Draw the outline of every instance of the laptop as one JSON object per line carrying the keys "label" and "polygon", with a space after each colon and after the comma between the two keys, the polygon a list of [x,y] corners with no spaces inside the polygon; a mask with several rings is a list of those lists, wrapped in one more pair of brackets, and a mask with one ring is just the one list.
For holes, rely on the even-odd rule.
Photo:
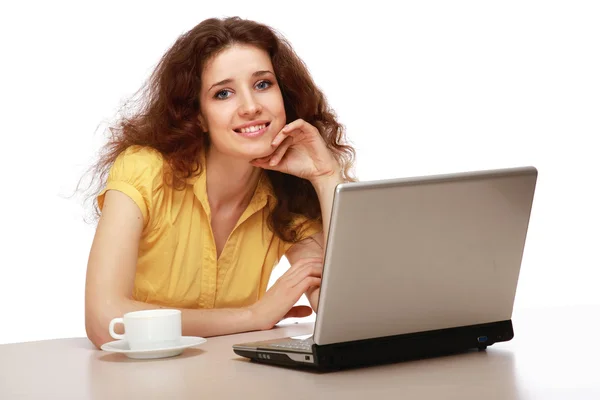
{"label": "laptop", "polygon": [[429,176],[338,184],[335,190],[317,313],[313,334],[310,338],[288,338],[233,345],[233,352],[256,362],[319,369],[336,369],[394,362],[486,348],[495,343],[513,339],[512,312],[537,179],[537,170],[532,166]]}

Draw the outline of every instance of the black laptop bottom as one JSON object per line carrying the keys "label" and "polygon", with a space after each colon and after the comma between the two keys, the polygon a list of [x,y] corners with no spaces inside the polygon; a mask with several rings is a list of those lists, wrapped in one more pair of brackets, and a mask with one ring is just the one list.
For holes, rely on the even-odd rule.
{"label": "black laptop bottom", "polygon": [[472,349],[483,349],[497,342],[510,341],[514,335],[511,319],[498,322],[401,335],[372,339],[325,345],[312,344],[312,354],[315,361],[311,364],[295,361],[283,352],[278,354],[270,353],[270,358],[259,358],[260,347],[257,352],[234,349],[235,353],[261,363],[300,367],[308,367],[320,369],[340,369],[390,363],[438,356],[462,352]]}

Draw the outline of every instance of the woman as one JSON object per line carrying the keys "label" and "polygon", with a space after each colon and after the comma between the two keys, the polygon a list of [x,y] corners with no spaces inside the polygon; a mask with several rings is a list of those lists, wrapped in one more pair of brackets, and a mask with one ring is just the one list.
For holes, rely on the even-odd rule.
{"label": "woman", "polygon": [[[182,309],[183,335],[209,336],[272,328],[281,318],[310,316],[310,307],[292,307],[305,292],[313,309],[317,311],[324,245],[326,241],[334,189],[339,182],[355,180],[349,176],[355,149],[344,143],[344,133],[304,65],[285,40],[267,26],[237,18],[207,19],[179,38],[161,60],[150,79],[141,111],[120,121],[95,168],[102,184],[96,203],[101,214],[89,257],[86,286],[86,328],[89,339],[98,347],[109,340],[108,321],[127,312],[162,307]],[[266,292],[271,271],[284,254],[290,262],[291,268]]]}

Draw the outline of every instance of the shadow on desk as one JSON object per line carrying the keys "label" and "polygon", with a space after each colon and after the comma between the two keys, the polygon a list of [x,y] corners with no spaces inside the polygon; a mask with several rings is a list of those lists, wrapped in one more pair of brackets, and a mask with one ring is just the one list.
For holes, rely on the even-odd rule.
{"label": "shadow on desk", "polygon": [[190,385],[195,386],[202,377],[204,368],[196,368],[198,361],[206,358],[206,350],[188,348],[180,355],[168,358],[144,360],[133,359],[127,358],[124,354],[114,353],[98,356],[98,354],[90,354],[88,368],[89,381],[87,383],[88,398],[95,399],[144,398],[166,398],[181,399],[190,397]]}
{"label": "shadow on desk", "polygon": [[336,398],[358,398],[363,394],[373,398],[393,398],[404,396],[411,398],[453,398],[460,399],[475,398],[498,399],[503,400],[521,398],[522,390],[519,386],[513,353],[507,350],[490,348],[485,351],[470,351],[440,356],[405,361],[389,364],[324,372],[305,368],[299,369],[256,362],[240,357],[230,359],[236,381],[247,380],[255,387],[261,387],[261,394],[267,398],[280,392],[272,388],[275,379],[280,387],[299,388],[307,385],[324,393],[334,394]]}
{"label": "shadow on desk", "polygon": [[172,357],[157,359],[134,359],[128,358],[125,354],[117,353],[111,353],[101,356],[97,357],[97,360],[104,362],[129,363],[152,362],[157,362],[166,360],[170,358],[175,359],[183,359],[197,356],[206,352],[200,349],[193,348],[189,348],[184,350],[182,354]]}

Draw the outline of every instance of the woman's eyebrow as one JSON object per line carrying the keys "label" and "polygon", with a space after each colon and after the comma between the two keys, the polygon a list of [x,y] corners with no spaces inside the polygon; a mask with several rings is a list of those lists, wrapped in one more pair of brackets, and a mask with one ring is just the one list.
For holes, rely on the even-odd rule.
{"label": "woman's eyebrow", "polygon": [[263,76],[269,74],[274,75],[274,73],[272,71],[268,70],[260,70],[262,71],[257,71],[253,73],[252,77],[256,77]]}
{"label": "woman's eyebrow", "polygon": [[[231,78],[227,78],[227,79],[222,80],[212,85],[208,90],[209,91],[213,89],[214,87],[228,84],[234,81],[235,80]],[[251,77],[258,77],[263,76],[269,74],[274,75],[273,71],[267,70],[261,70],[254,72]]]}

